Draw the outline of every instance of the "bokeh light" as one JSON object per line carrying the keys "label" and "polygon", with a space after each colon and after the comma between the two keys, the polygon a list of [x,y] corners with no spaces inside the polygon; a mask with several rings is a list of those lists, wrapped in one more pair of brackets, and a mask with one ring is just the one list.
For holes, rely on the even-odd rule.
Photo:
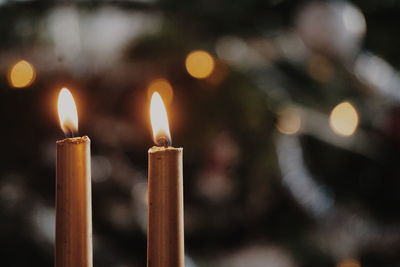
{"label": "bokeh light", "polygon": [[361,265],[358,260],[352,259],[347,259],[340,261],[337,265],[337,267],[361,267]]}
{"label": "bokeh light", "polygon": [[161,79],[156,79],[151,82],[148,87],[147,91],[147,95],[148,99],[150,99],[154,92],[158,92],[161,96],[164,101],[165,104],[168,105],[172,103],[173,98],[174,94],[173,89],[170,83],[166,79],[160,78]]}
{"label": "bokeh light", "polygon": [[330,115],[330,125],[334,132],[340,135],[345,136],[351,136],[356,130],[359,122],[359,118],[358,114],[356,110],[352,104],[348,102],[342,102],[335,107],[332,111]]}
{"label": "bokeh light", "polygon": [[212,73],[214,69],[215,63],[213,58],[208,52],[200,50],[198,50],[191,52],[186,58],[185,64],[186,68],[186,69],[190,75],[194,77],[194,78],[203,79],[207,77]]}
{"label": "bokeh light", "polygon": [[294,108],[286,108],[279,112],[278,117],[277,127],[278,131],[284,134],[294,134],[298,132],[300,130],[301,126],[301,118],[298,110]]}
{"label": "bokeh light", "polygon": [[10,86],[17,88],[21,88],[26,87],[32,84],[36,76],[36,73],[34,68],[33,65],[28,62],[24,60],[20,60],[11,67],[8,73],[8,79]]}

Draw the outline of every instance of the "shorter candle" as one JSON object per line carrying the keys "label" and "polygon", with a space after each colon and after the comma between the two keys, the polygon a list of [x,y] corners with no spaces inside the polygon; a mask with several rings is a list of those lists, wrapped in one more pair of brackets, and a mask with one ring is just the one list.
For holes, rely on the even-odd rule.
{"label": "shorter candle", "polygon": [[147,267],[184,267],[184,231],[183,208],[183,174],[182,157],[183,149],[171,147],[171,140],[169,130],[167,114],[160,95],[157,92],[152,95],[150,113],[154,139],[157,146],[152,147],[148,152],[148,158],[149,162],[148,171],[148,195],[149,199],[147,263]]}
{"label": "shorter candle", "polygon": [[[91,197],[91,176],[90,153],[90,139],[86,136],[82,137],[68,138],[57,141],[56,186],[56,240],[55,263],[55,267],[92,267],[92,232]],[[77,132],[78,126],[78,120],[76,108],[72,95],[67,89],[63,88],[59,94],[58,109],[60,119],[61,127],[65,134],[73,136]]]}

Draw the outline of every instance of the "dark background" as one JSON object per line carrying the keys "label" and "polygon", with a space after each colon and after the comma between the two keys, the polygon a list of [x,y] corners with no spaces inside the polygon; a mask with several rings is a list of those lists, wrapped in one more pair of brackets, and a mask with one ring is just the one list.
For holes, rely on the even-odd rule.
{"label": "dark background", "polygon": [[[371,267],[400,266],[400,150],[400,77],[397,70],[400,66],[399,2],[390,0],[372,1],[298,1],[280,0],[214,1],[198,0],[86,1],[82,2],[14,1],[0,0],[0,111],[1,133],[0,176],[0,266],[53,266],[54,233],[55,141],[64,137],[59,125],[56,108],[57,94],[62,87],[68,87],[78,103],[79,135],[88,135],[92,141],[94,266],[146,266],[146,223],[147,149],[153,145],[148,115],[148,87],[154,80],[163,79],[173,87],[173,100],[168,106],[173,145],[184,147],[185,232],[187,266],[273,267]],[[202,79],[192,77],[185,66],[186,55],[195,50],[208,51],[215,63],[210,75]],[[352,104],[349,113],[334,118],[329,116],[333,108],[344,100]],[[20,59],[29,62],[35,71],[34,79],[26,78],[25,69],[11,70]],[[332,128],[332,120],[349,124],[354,129],[344,137]],[[22,88],[16,88],[13,76],[19,81],[29,79]],[[355,109],[359,123],[351,119]]]}

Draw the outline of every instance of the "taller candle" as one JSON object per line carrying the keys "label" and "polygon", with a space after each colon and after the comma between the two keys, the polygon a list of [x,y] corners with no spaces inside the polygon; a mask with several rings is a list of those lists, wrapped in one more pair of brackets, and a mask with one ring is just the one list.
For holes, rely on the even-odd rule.
{"label": "taller candle", "polygon": [[68,138],[57,141],[56,186],[56,236],[55,267],[92,267],[92,226],[91,203],[91,176],[90,153],[90,140],[87,136],[79,137],[73,137],[78,128],[78,120],[76,106],[72,95],[67,88],[63,88],[60,92],[58,100],[58,110],[61,127]]}
{"label": "taller candle", "polygon": [[148,168],[148,233],[147,256],[147,267],[184,267],[184,231],[183,208],[183,174],[182,157],[183,149],[171,147],[171,140],[166,109],[159,94],[156,91],[152,96],[150,107],[150,113],[154,142],[158,145],[149,149],[148,154],[149,165]]}

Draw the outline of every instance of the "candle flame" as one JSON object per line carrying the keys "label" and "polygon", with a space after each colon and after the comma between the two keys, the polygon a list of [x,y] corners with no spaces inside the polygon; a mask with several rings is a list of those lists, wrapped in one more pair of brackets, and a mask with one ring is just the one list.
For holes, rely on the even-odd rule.
{"label": "candle flame", "polygon": [[161,146],[161,145],[165,146],[171,143],[171,138],[169,128],[167,112],[165,106],[161,97],[158,92],[154,92],[151,99],[150,108],[150,116],[153,133],[153,139],[156,144]]}
{"label": "candle flame", "polygon": [[67,136],[71,134],[73,134],[72,135],[78,131],[78,118],[76,105],[73,97],[70,91],[66,88],[62,88],[59,94],[58,101],[58,113],[60,121],[60,124],[63,131]]}

